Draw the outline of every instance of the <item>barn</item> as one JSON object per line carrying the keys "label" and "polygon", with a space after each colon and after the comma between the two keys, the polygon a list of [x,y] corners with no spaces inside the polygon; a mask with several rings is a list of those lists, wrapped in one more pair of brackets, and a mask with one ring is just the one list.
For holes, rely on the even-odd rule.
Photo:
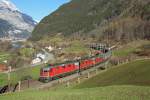
{"label": "barn", "polygon": [[4,64],[0,64],[0,72],[6,71],[7,70],[7,66]]}

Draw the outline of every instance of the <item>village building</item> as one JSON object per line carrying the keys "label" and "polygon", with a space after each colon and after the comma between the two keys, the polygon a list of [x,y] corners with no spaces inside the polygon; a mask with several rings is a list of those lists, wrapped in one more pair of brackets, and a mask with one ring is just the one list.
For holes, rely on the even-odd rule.
{"label": "village building", "polygon": [[7,70],[7,66],[4,64],[0,64],[0,72],[6,71]]}

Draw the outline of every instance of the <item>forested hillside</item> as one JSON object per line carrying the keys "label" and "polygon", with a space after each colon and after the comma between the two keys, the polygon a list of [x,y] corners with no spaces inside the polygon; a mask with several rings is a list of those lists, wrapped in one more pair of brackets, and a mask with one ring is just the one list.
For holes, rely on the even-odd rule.
{"label": "forested hillside", "polygon": [[51,14],[45,17],[37,26],[33,32],[32,40],[33,39],[37,40],[44,36],[48,36],[46,35],[52,36],[58,34],[62,34],[66,36],[90,36],[95,37],[98,39],[105,38],[103,37],[119,41],[120,40],[131,40],[140,38],[149,39],[150,37],[150,7],[150,1],[148,0],[72,0],[72,1],[68,3],[61,6],[61,7]]}

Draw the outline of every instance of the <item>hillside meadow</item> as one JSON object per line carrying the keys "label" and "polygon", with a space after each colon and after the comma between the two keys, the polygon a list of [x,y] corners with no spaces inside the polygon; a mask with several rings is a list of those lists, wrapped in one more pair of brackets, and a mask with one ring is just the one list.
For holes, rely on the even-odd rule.
{"label": "hillside meadow", "polygon": [[58,88],[54,90],[38,90],[36,89],[32,90],[28,90],[21,92],[17,93],[7,94],[0,96],[0,100],[48,100],[149,100],[150,98],[150,78],[149,80],[150,72],[149,74],[150,68],[150,60],[137,60],[139,61],[134,61],[127,64],[120,65],[109,69],[108,70],[101,73],[96,76],[84,81],[80,84],[72,86],[68,88],[64,87],[65,88]]}

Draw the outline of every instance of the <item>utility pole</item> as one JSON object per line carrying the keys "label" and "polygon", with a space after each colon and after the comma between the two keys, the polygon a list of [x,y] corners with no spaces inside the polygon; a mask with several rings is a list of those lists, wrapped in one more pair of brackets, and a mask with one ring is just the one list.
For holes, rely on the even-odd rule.
{"label": "utility pole", "polygon": [[11,77],[10,76],[12,67],[11,69],[11,66],[9,66],[8,69],[8,90],[10,93],[10,83]]}
{"label": "utility pole", "polygon": [[80,83],[80,77],[78,77],[77,82],[78,83]]}
{"label": "utility pole", "polygon": [[19,81],[18,84],[19,87],[18,88],[19,93],[21,89],[21,81]]}
{"label": "utility pole", "polygon": [[80,67],[81,63],[81,59],[79,57],[77,60],[79,63],[79,68],[78,75],[81,75],[81,68]]}

